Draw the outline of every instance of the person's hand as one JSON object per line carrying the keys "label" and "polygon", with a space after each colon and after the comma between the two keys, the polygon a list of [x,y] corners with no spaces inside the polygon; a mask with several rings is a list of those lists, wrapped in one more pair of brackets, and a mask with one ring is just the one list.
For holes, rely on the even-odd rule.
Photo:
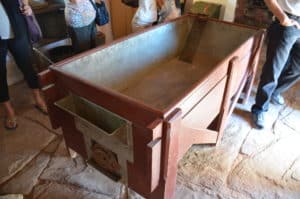
{"label": "person's hand", "polygon": [[298,29],[300,29],[300,25],[298,21],[288,18],[287,18],[281,22],[281,25],[284,26],[294,26]]}
{"label": "person's hand", "polygon": [[33,12],[30,6],[28,5],[23,5],[20,9],[23,15],[24,13],[25,16],[29,16],[33,14]]}
{"label": "person's hand", "polygon": [[295,25],[297,29],[300,29],[300,25],[298,21],[292,19],[292,24],[294,27]]}

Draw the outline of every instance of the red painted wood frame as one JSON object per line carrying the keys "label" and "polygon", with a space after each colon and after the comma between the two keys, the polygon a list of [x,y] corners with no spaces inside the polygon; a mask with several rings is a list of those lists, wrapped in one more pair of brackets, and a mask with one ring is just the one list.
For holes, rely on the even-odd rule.
{"label": "red painted wood frame", "polygon": [[[185,97],[172,106],[172,108],[166,111],[159,111],[125,96],[102,87],[98,87],[85,81],[79,80],[75,77],[54,69],[60,66],[74,58],[74,57],[50,67],[50,69],[39,74],[40,80],[47,103],[49,111],[50,118],[53,128],[57,128],[62,127],[64,137],[67,146],[78,152],[83,158],[87,158],[87,154],[82,133],[76,129],[73,118],[65,112],[54,106],[54,102],[60,100],[71,92],[88,100],[132,122],[133,149],[134,163],[127,162],[128,184],[129,187],[144,197],[154,199],[168,199],[173,198],[175,189],[177,172],[177,163],[192,144],[213,144],[220,143],[226,123],[236,104],[243,90],[245,94],[244,103],[247,101],[252,87],[261,48],[265,32],[261,29],[229,56],[216,66],[214,70],[201,82],[191,89]],[[212,121],[207,121],[207,126],[202,129],[195,129],[185,125],[185,121],[192,119],[199,115],[204,108],[209,109],[214,107],[216,95],[220,100],[220,108],[216,118]],[[194,16],[182,16],[185,17],[196,17]],[[134,34],[128,37],[136,36]]]}

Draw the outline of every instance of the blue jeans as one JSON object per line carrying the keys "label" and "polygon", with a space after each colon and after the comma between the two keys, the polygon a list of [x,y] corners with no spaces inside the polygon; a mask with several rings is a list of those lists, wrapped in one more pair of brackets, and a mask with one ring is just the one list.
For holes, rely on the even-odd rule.
{"label": "blue jeans", "polygon": [[[268,109],[270,100],[273,94],[280,94],[285,91],[289,88],[300,79],[300,29],[298,29],[294,26],[288,27],[281,26],[278,20],[275,20],[270,26],[268,30],[268,41],[267,54],[266,61],[263,67],[259,85],[256,97],[256,101],[252,108],[252,112],[256,113],[261,112],[266,112]],[[296,20],[300,23],[300,17],[296,17],[290,16],[290,18],[294,18]]]}

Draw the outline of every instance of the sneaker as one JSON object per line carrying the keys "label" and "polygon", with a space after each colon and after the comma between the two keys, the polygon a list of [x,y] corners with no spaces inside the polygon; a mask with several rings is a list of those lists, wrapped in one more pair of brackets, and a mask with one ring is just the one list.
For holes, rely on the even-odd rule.
{"label": "sneaker", "polygon": [[273,104],[278,105],[284,105],[285,103],[285,101],[282,95],[278,94],[276,95],[272,95],[272,96],[271,100]]}
{"label": "sneaker", "polygon": [[252,112],[252,121],[255,127],[255,128],[259,129],[263,129],[265,124],[264,115],[264,114],[265,113],[261,112],[256,113]]}

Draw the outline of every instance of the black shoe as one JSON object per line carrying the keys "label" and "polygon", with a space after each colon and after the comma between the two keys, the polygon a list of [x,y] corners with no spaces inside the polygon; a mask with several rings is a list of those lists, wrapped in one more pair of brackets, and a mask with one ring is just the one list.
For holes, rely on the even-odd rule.
{"label": "black shoe", "polygon": [[285,101],[282,95],[278,94],[279,95],[272,95],[271,102],[276,105],[285,105]]}
{"label": "black shoe", "polygon": [[262,112],[252,112],[252,121],[255,127],[255,128],[259,129],[263,129],[265,124],[264,115],[264,113]]}

